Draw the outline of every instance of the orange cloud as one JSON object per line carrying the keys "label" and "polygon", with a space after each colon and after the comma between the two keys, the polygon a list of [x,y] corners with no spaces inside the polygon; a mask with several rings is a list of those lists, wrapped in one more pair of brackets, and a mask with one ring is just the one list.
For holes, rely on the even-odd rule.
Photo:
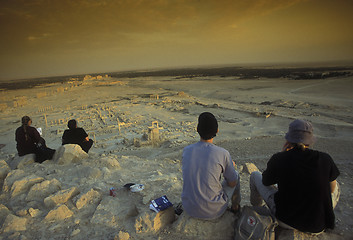
{"label": "orange cloud", "polygon": [[239,1],[229,0],[221,0],[217,1],[211,0],[198,1],[174,0],[147,0],[133,1],[129,0],[111,1],[93,1],[79,0],[71,1],[67,0],[57,1],[50,1],[40,0],[36,1],[16,0],[4,2],[0,10],[1,30],[18,28],[23,31],[37,30],[52,31],[58,31],[64,34],[79,34],[83,32],[93,32],[128,33],[145,33],[171,31],[187,29],[194,31],[198,28],[203,29],[218,27],[222,27],[225,22],[230,23],[227,25],[233,25],[242,19],[251,17],[252,15],[265,14],[274,10],[292,5],[301,0],[284,0],[280,1],[256,0]]}

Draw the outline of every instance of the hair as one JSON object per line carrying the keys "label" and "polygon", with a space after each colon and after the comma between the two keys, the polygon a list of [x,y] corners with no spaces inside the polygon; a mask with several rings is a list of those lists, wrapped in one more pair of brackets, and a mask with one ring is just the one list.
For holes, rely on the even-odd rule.
{"label": "hair", "polygon": [[23,116],[21,120],[23,129],[24,129],[25,137],[26,141],[28,141],[29,135],[28,137],[27,128],[29,125],[28,125],[31,120],[32,119],[28,116]]}
{"label": "hair", "polygon": [[77,127],[77,123],[75,119],[71,119],[73,120],[69,120],[68,123],[68,127],[69,129],[73,129]]}
{"label": "hair", "polygon": [[290,143],[293,148],[296,148],[301,150],[304,151],[308,148],[309,145],[305,145],[304,143]]}
{"label": "hair", "polygon": [[198,119],[197,131],[202,139],[207,140],[214,138],[216,136],[218,129],[218,123],[215,117],[212,113],[206,112],[205,112],[201,114],[200,115]]}

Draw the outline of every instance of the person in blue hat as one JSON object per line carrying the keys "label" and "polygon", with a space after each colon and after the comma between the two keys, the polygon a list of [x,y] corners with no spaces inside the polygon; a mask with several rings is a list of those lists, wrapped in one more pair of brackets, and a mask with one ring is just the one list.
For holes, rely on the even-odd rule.
{"label": "person in blue hat", "polygon": [[312,124],[307,121],[298,119],[290,123],[288,131],[285,136],[286,142],[283,147],[283,151],[275,154],[271,157],[267,164],[267,168],[262,174],[257,171],[252,173],[250,177],[250,188],[251,192],[250,199],[252,205],[257,206],[261,206],[264,200],[271,211],[276,217],[281,227],[292,229],[296,229],[300,231],[318,234],[329,228],[334,229],[335,221],[334,209],[339,199],[340,192],[338,183],[336,180],[340,173],[336,165],[329,154],[322,152],[310,149],[315,141]]}

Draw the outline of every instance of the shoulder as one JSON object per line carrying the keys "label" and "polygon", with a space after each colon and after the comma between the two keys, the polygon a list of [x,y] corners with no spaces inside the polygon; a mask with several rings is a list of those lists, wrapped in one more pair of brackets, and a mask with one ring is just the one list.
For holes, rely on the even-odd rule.
{"label": "shoulder", "polygon": [[327,153],[318,151],[314,151],[318,153],[321,158],[330,159],[332,159],[330,155]]}
{"label": "shoulder", "polygon": [[268,160],[267,165],[267,169],[275,169],[283,167],[283,164],[287,165],[285,164],[288,162],[283,160],[290,158],[290,155],[293,154],[288,151],[284,152],[278,152],[272,155],[270,159]]}
{"label": "shoulder", "polygon": [[311,157],[318,158],[318,159],[328,161],[332,161],[332,160],[331,156],[327,153],[316,150],[310,149],[308,149],[306,150]]}
{"label": "shoulder", "polygon": [[285,158],[292,153],[286,151],[284,152],[278,152],[272,155],[272,158],[271,156],[270,161],[277,161],[281,159]]}
{"label": "shoulder", "polygon": [[331,156],[327,153],[319,151],[313,150],[312,150],[314,154],[318,156],[321,162],[333,163],[333,160]]}
{"label": "shoulder", "polygon": [[230,155],[229,151],[221,147],[214,145],[212,145],[212,148],[216,151],[223,154],[228,155]]}
{"label": "shoulder", "polygon": [[183,150],[185,151],[183,152],[188,151],[194,148],[199,144],[197,143],[193,143],[195,144],[191,144],[185,147],[184,148]]}
{"label": "shoulder", "polygon": [[34,132],[38,132],[36,128],[31,126],[28,126],[28,131]]}
{"label": "shoulder", "polygon": [[18,127],[15,132],[15,136],[18,137],[24,134],[24,130],[22,126],[20,127]]}
{"label": "shoulder", "polygon": [[76,128],[76,131],[79,132],[84,132],[86,131],[82,128]]}

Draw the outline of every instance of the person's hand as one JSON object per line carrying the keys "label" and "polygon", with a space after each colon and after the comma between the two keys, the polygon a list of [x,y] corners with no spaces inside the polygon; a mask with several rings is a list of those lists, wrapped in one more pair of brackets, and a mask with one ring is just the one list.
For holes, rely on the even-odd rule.
{"label": "person's hand", "polygon": [[89,141],[89,137],[87,137],[83,140],[87,142]]}

